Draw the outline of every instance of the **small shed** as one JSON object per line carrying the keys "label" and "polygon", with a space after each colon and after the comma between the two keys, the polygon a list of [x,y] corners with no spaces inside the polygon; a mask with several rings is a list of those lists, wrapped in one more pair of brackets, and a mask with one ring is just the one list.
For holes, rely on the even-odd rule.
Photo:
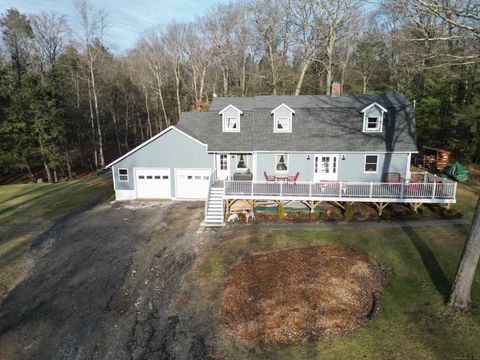
{"label": "small shed", "polygon": [[434,169],[438,171],[442,171],[448,165],[450,158],[451,151],[445,149],[423,146],[422,149],[421,157],[422,167],[428,169]]}

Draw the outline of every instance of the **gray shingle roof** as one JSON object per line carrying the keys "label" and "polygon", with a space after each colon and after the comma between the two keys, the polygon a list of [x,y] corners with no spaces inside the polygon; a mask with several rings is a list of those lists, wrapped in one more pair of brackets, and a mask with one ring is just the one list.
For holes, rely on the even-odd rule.
{"label": "gray shingle roof", "polygon": [[[289,96],[221,97],[214,99],[208,112],[194,113],[182,113],[180,120],[176,127],[207,144],[209,151],[266,151],[347,152],[394,151],[413,152],[417,151],[415,131],[415,121],[413,107],[403,94],[369,94],[367,95],[346,95],[335,97],[321,95]],[[376,101],[389,111],[384,116],[383,133],[363,133],[363,116],[359,111]],[[292,133],[273,133],[273,117],[270,112],[283,102],[295,111],[292,123]],[[230,104],[245,112],[241,117],[241,133],[222,133],[222,117],[217,113]]]}

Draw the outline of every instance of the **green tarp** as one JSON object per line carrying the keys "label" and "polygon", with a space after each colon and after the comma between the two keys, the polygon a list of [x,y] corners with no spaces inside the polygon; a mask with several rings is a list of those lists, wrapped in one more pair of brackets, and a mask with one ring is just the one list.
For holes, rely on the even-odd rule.
{"label": "green tarp", "polygon": [[443,171],[443,173],[448,175],[452,177],[454,179],[459,182],[463,182],[468,180],[469,178],[468,174],[469,170],[464,167],[460,164],[460,163],[456,162],[454,164],[450,166],[446,166]]}

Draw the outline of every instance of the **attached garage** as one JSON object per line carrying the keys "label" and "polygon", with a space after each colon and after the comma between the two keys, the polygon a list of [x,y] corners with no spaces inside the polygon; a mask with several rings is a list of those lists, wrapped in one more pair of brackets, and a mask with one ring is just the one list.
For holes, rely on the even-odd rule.
{"label": "attached garage", "polygon": [[209,186],[210,175],[211,171],[210,169],[175,169],[177,195],[176,197],[180,199],[206,199],[208,194]]}
{"label": "attached garage", "polygon": [[135,186],[137,193],[137,198],[142,199],[154,199],[171,198],[171,190],[170,169],[155,169],[135,169]]}
{"label": "attached garage", "polygon": [[208,188],[210,175],[214,166],[214,155],[207,152],[207,146],[196,139],[173,126],[171,126],[108,165],[112,168],[116,200],[145,199],[206,199],[208,195]]}

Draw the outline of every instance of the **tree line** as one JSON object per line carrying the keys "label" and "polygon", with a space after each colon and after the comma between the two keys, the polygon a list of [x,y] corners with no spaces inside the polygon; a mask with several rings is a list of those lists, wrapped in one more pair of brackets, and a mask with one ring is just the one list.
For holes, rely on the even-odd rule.
{"label": "tree line", "polygon": [[34,180],[38,175],[52,181],[54,172],[71,179],[82,169],[100,170],[110,160],[124,153],[177,121],[182,111],[205,111],[214,94],[226,96],[329,94],[331,81],[340,81],[343,93],[402,92],[416,105],[418,144],[451,148],[459,159],[478,163],[480,159],[480,89],[479,78],[480,46],[480,9],[474,0],[386,0],[375,4],[360,0],[237,0],[215,5],[204,15],[191,22],[172,22],[154,27],[140,35],[134,47],[121,54],[111,52],[104,38],[109,20],[104,11],[87,0],[76,0],[75,5],[75,24],[68,23],[65,16],[57,13],[24,14],[13,8],[1,15],[0,22],[2,40],[0,64],[0,172],[1,176],[24,171]]}

